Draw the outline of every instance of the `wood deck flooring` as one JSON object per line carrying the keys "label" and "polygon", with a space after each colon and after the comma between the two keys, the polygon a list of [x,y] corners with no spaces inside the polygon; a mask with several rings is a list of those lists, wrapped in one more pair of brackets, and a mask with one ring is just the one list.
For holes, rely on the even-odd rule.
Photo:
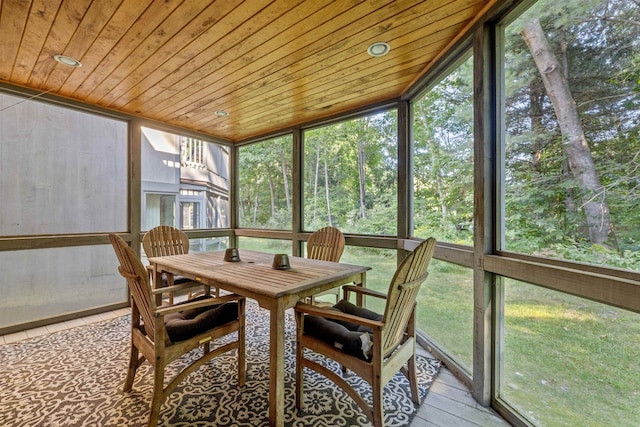
{"label": "wood deck flooring", "polygon": [[[410,427],[493,427],[510,426],[495,411],[480,406],[473,398],[469,390],[444,366],[440,371],[418,413]],[[87,317],[12,334],[0,336],[0,345],[14,342],[54,332],[121,316],[131,313],[129,308],[121,309]],[[430,355],[425,349],[419,349],[421,354]]]}
{"label": "wood deck flooring", "polygon": [[[485,408],[478,404],[467,387],[450,372],[447,368],[443,366],[428,393],[426,398],[412,423],[410,427],[494,427],[511,426],[508,422],[503,419],[493,409]],[[425,349],[418,349],[419,353],[429,355]]]}

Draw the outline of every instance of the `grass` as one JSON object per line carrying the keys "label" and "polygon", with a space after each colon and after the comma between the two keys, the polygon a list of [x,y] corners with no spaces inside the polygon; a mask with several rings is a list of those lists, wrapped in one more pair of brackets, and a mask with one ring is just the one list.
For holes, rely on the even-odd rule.
{"label": "grass", "polygon": [[[507,279],[505,283],[505,307],[503,360],[500,396],[537,426],[598,426],[635,427],[640,425],[640,315],[612,307]],[[429,277],[421,289],[418,301],[418,327],[450,354],[453,358],[470,371],[472,365],[473,291],[471,270],[433,259]],[[367,287],[386,291],[396,267],[396,254],[394,250],[376,250],[346,247],[341,262],[372,266],[367,275]],[[241,248],[290,253],[290,243],[242,238]],[[382,311],[382,305],[369,301],[367,306],[377,311]]]}
{"label": "grass", "polygon": [[640,316],[636,314],[598,303],[506,279],[504,362],[501,396],[538,425],[553,426],[636,426],[640,424],[640,365]]}
{"label": "grass", "polygon": [[418,329],[424,332],[441,348],[446,349],[448,354],[462,366],[467,372],[471,372],[473,364],[473,301],[472,270],[436,260],[432,260],[427,281],[422,285],[418,299],[417,324]]}
{"label": "grass", "polygon": [[238,240],[238,247],[241,249],[258,251],[276,254],[277,253],[281,253],[292,254],[292,242],[284,240],[269,239],[245,237],[240,237]]}
{"label": "grass", "polygon": [[[640,426],[640,315],[613,307],[511,280],[506,280],[503,360],[500,396],[534,424],[542,426]],[[472,365],[473,290],[471,270],[435,261],[431,265],[429,278],[421,290],[417,325],[468,370]]]}

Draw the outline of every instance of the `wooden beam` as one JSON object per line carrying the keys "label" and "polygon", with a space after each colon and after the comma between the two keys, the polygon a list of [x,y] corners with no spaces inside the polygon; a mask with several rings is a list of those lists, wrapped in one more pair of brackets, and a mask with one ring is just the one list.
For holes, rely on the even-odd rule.
{"label": "wooden beam", "polygon": [[640,313],[640,281],[614,277],[589,271],[584,271],[577,268],[568,268],[559,266],[497,256],[485,256],[484,261],[484,270],[503,276],[596,301]]}
{"label": "wooden beam", "polygon": [[397,192],[397,236],[401,239],[406,239],[411,236],[412,226],[412,214],[413,210],[411,206],[413,189],[412,180],[413,175],[412,168],[412,144],[410,134],[411,127],[409,122],[411,118],[409,101],[399,101],[397,107],[397,124],[398,158],[397,181],[398,185]]}
{"label": "wooden beam", "polygon": [[129,122],[128,144],[129,148],[129,190],[128,229],[132,237],[131,246],[138,255],[140,255],[141,243],[142,207],[142,125],[139,120],[134,119]]}
{"label": "wooden beam", "polygon": [[292,255],[297,256],[302,256],[302,247],[300,239],[300,233],[304,228],[304,181],[303,177],[304,171],[304,142],[301,128],[295,128],[292,134],[292,162],[293,166],[292,175],[292,228],[293,232],[292,249]]}
{"label": "wooden beam", "polygon": [[480,404],[489,406],[491,402],[493,341],[493,319],[495,280],[493,276],[482,269],[484,257],[495,251],[496,216],[496,134],[495,69],[493,65],[495,60],[495,46],[489,27],[481,26],[474,34],[474,199],[474,272],[473,276],[474,298],[473,353],[473,395]]}
{"label": "wooden beam", "polygon": [[[229,226],[235,232],[239,223],[239,146],[235,146],[230,148],[230,166],[229,164],[230,171],[229,194],[229,207],[230,211],[229,220],[230,221]],[[237,247],[238,243],[236,237],[238,233],[234,233],[230,236],[229,247]]]}
{"label": "wooden beam", "polygon": [[[58,235],[8,237],[0,238],[0,251],[10,251],[36,249],[42,249],[80,246],[110,244],[107,233],[101,234]],[[121,235],[126,241],[131,241],[131,236],[128,232]]]}

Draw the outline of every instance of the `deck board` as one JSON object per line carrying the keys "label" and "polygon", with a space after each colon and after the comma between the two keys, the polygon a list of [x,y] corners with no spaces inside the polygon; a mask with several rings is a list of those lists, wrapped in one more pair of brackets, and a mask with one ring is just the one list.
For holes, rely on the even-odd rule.
{"label": "deck board", "polygon": [[[492,409],[481,406],[472,396],[470,390],[444,365],[430,388],[428,393],[410,427],[474,427],[481,426],[492,427],[511,426],[503,419]],[[433,357],[427,350],[418,347],[418,354]]]}
{"label": "deck board", "polygon": [[426,398],[410,427],[443,427],[508,426],[511,425],[501,418],[496,412],[477,403],[469,391],[447,368],[443,367],[432,385]]}

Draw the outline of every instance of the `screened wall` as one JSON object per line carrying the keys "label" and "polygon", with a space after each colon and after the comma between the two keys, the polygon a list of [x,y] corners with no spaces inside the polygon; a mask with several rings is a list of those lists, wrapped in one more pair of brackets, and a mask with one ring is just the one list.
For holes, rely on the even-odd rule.
{"label": "screened wall", "polygon": [[118,277],[115,260],[111,256],[112,249],[108,245],[70,246],[68,241],[57,240],[56,236],[83,235],[126,230],[128,214],[128,130],[126,122],[6,94],[0,94],[0,201],[0,236],[9,240],[7,244],[24,244],[26,239],[41,242],[26,250],[14,251],[0,250],[0,328],[57,316],[85,309],[126,302],[127,295]]}

